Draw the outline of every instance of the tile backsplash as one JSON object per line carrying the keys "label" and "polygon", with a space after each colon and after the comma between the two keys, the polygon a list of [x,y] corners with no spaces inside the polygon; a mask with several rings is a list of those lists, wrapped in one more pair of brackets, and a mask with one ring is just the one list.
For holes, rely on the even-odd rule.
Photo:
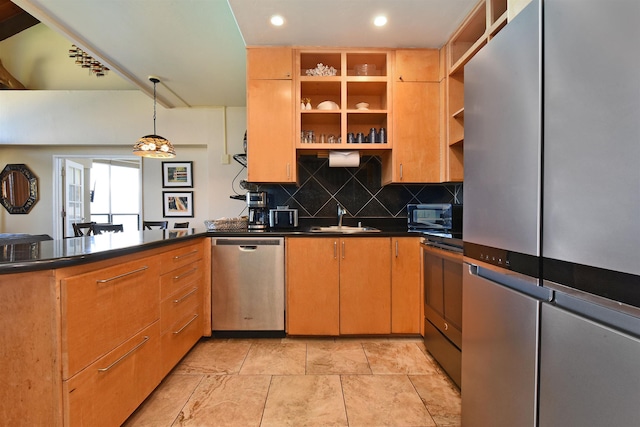
{"label": "tile backsplash", "polygon": [[374,156],[362,156],[359,168],[329,168],[328,158],[318,158],[311,156],[300,156],[298,160],[298,169],[299,185],[291,184],[279,184],[261,185],[259,190],[269,192],[269,204],[271,208],[284,205],[298,209],[300,217],[331,218],[336,217],[336,207],[338,203],[345,207],[349,216],[367,218],[406,218],[406,204],[411,203],[462,203],[463,184],[393,184],[382,187],[381,182],[381,173],[382,167],[380,159]]}

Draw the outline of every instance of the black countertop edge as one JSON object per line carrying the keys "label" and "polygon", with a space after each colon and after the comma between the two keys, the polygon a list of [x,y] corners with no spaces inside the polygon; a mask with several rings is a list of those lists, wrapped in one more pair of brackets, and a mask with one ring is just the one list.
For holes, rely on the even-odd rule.
{"label": "black countertop edge", "polygon": [[248,231],[214,231],[203,229],[167,230],[155,230],[125,233],[118,233],[53,240],[24,243],[0,245],[0,275],[54,269],[84,264],[136,253],[140,251],[160,247],[195,238],[212,237],[257,237],[261,236],[286,237],[420,237],[419,234],[408,232],[406,226],[390,225],[378,232],[350,233],[339,233],[314,232],[308,227],[286,230]]}
{"label": "black countertop edge", "polygon": [[188,230],[157,230],[126,233],[112,233],[96,236],[90,236],[25,243],[0,245],[0,275],[55,269],[95,262],[135,253],[197,238],[207,237],[207,230],[190,229]]}

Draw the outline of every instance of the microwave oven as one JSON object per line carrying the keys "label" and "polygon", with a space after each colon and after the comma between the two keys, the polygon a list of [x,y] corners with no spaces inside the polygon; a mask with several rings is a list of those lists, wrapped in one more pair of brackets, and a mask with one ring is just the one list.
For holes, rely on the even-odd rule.
{"label": "microwave oven", "polygon": [[458,237],[462,235],[462,205],[444,203],[442,204],[407,204],[407,219],[409,231],[426,232],[434,232],[450,234]]}

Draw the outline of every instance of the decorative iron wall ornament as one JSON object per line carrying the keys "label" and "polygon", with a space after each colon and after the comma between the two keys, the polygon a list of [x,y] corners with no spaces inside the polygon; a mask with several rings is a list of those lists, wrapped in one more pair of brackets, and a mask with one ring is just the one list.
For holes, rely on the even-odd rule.
{"label": "decorative iron wall ornament", "polygon": [[0,174],[0,183],[1,187],[0,202],[10,214],[28,214],[38,200],[37,182],[37,178],[29,168],[24,164],[7,164]]}

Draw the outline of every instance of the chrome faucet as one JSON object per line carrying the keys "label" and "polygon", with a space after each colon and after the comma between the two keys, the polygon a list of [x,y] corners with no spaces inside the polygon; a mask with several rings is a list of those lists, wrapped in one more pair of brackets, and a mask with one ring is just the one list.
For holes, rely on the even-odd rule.
{"label": "chrome faucet", "polygon": [[338,203],[337,207],[338,223],[338,227],[342,227],[342,221],[343,217],[346,213],[346,210],[343,206]]}

